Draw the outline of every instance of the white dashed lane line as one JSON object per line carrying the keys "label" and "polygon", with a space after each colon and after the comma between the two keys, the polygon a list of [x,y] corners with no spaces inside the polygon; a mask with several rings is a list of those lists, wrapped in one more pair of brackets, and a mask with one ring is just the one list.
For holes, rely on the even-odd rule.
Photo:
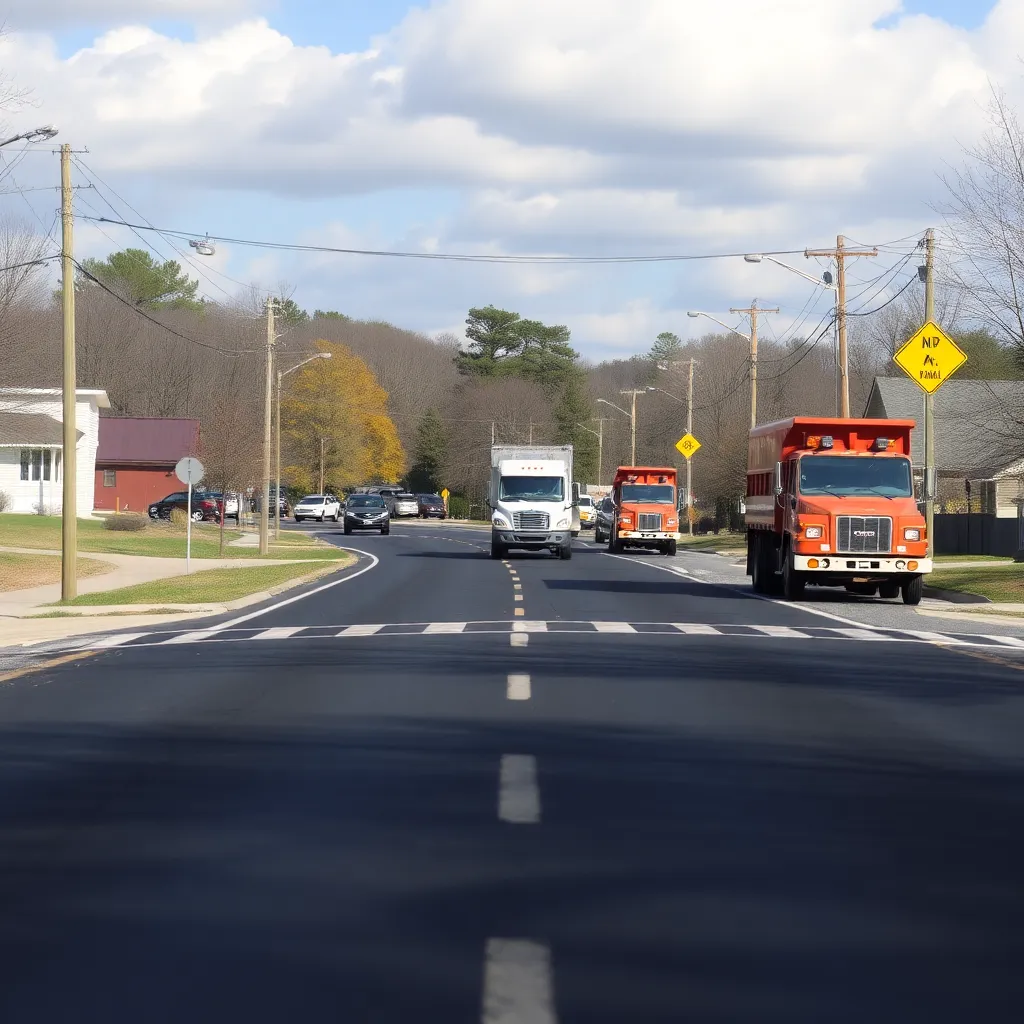
{"label": "white dashed lane line", "polygon": [[486,943],[481,1024],[557,1024],[554,1000],[550,950],[546,944],[523,939],[491,938]]}
{"label": "white dashed lane line", "polygon": [[512,824],[538,824],[541,819],[540,795],[537,783],[537,772],[536,759],[531,755],[507,754],[501,757],[498,802],[498,816],[500,820]]}
{"label": "white dashed lane line", "polygon": [[507,676],[507,699],[522,701],[529,700],[531,696],[531,682],[529,674],[516,673],[512,673]]}

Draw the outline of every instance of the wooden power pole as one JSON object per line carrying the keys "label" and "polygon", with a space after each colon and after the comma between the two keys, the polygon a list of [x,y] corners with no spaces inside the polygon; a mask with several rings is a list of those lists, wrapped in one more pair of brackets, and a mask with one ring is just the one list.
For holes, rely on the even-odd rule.
{"label": "wooden power pole", "polygon": [[276,340],[274,317],[275,308],[273,299],[269,298],[266,305],[267,325],[265,383],[264,422],[262,481],[263,499],[261,504],[259,528],[259,553],[264,556],[269,555],[269,537],[271,478],[272,383],[273,375],[274,347]]}
{"label": "wooden power pole", "polygon": [[[925,511],[928,551],[929,557],[934,555],[933,529],[934,525],[934,506],[936,486],[934,410],[934,393],[926,392],[924,406],[925,461],[924,482]],[[926,240],[925,315],[925,323],[933,323],[935,318],[934,297],[934,228],[927,231]]]}
{"label": "wooden power pole", "polygon": [[751,325],[751,332],[749,336],[750,350],[751,411],[750,420],[751,429],[755,428],[757,421],[757,359],[758,345],[757,322],[759,313],[779,313],[779,308],[767,309],[758,307],[756,298],[748,309],[731,308],[730,312],[734,314],[743,314],[749,316]]}
{"label": "wooden power pole", "polygon": [[[694,533],[694,525],[691,511],[692,501],[692,457],[686,459],[686,511],[688,523],[688,532],[692,537]],[[692,434],[693,426],[693,394],[695,359],[691,357],[689,361],[689,366],[687,400],[687,425],[686,430],[687,434]]]}
{"label": "wooden power pole", "polygon": [[63,413],[62,436],[63,454],[61,599],[66,602],[77,596],[77,455],[76,403],[77,397],[75,319],[75,292],[73,246],[73,192],[71,184],[71,146],[66,144],[61,146],[62,244],[63,377],[62,384]]}
{"label": "wooden power pole", "polygon": [[835,248],[826,250],[805,250],[805,257],[825,257],[835,259],[837,264],[836,318],[838,333],[838,353],[840,384],[840,413],[843,418],[850,418],[850,412],[846,302],[845,275],[845,259],[852,257],[871,257],[879,255],[876,247],[870,250],[853,250],[845,248],[845,237],[839,234]]}

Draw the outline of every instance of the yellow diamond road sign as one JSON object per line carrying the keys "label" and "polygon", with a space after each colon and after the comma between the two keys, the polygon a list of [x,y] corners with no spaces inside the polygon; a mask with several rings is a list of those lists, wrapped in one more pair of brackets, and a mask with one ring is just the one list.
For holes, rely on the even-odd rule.
{"label": "yellow diamond road sign", "polygon": [[701,446],[701,444],[691,433],[687,433],[677,442],[675,446],[680,453],[688,460]]}
{"label": "yellow diamond road sign", "polygon": [[934,393],[967,359],[967,355],[933,322],[928,322],[895,353],[894,362],[927,393]]}

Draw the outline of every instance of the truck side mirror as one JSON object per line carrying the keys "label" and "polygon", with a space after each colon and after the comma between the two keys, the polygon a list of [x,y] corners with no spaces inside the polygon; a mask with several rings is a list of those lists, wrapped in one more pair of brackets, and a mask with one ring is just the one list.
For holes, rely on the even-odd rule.
{"label": "truck side mirror", "polygon": [[783,493],[782,476],[782,462],[776,462],[774,470],[774,493],[777,497]]}

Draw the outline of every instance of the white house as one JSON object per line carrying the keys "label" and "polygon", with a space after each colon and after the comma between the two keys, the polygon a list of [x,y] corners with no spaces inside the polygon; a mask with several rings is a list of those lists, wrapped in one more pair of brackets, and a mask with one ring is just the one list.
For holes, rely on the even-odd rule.
{"label": "white house", "polygon": [[[0,489],[9,499],[7,511],[19,513],[43,512],[60,515],[62,508],[63,476],[63,416],[62,393],[61,389],[0,388]],[[76,394],[77,517],[88,517],[93,513],[96,457],[98,444],[99,410],[110,408],[108,396],[104,390],[77,389]]]}

